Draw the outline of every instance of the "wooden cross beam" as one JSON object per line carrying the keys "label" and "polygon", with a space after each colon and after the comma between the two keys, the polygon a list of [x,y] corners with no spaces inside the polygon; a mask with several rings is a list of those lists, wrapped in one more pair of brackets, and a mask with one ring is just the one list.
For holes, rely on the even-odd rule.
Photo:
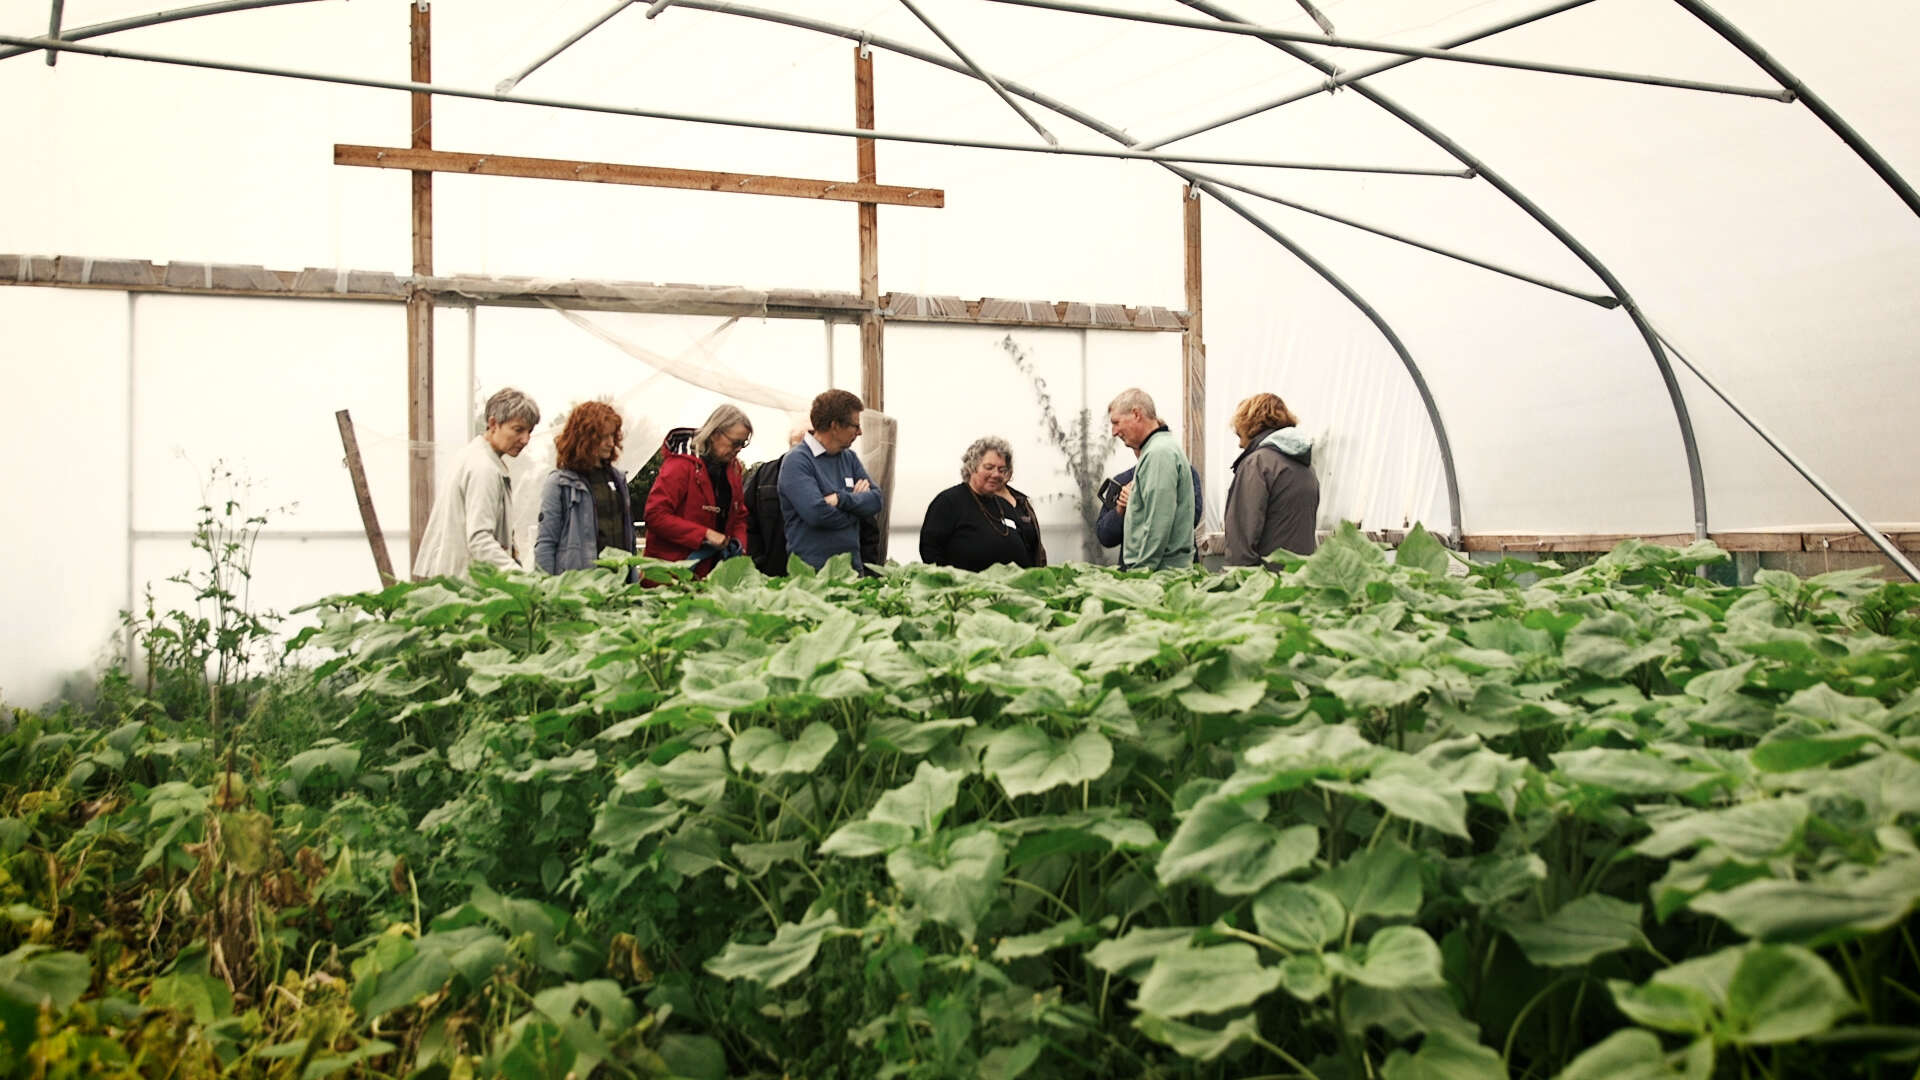
{"label": "wooden cross beam", "polygon": [[944,208],[944,190],[864,183],[488,154],[484,155],[440,150],[335,144],[334,164],[426,172],[458,173],[793,197],[846,202]]}

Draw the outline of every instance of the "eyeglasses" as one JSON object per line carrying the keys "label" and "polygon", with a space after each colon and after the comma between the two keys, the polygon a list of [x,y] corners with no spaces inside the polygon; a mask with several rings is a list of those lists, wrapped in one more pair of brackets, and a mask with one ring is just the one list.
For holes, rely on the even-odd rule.
{"label": "eyeglasses", "polygon": [[726,432],[716,432],[720,437],[725,438],[730,445],[737,449],[745,449],[750,445],[751,437],[736,439]]}

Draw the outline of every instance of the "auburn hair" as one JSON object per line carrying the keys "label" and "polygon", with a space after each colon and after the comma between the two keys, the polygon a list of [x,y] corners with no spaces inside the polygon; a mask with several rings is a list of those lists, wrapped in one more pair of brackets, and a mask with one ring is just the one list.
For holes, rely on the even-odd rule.
{"label": "auburn hair", "polygon": [[558,468],[581,473],[599,467],[603,462],[591,459],[598,442],[610,432],[614,438],[614,456],[618,456],[623,440],[621,416],[611,405],[601,401],[588,401],[577,406],[568,416],[556,443]]}
{"label": "auburn hair", "polygon": [[1262,431],[1282,429],[1297,426],[1298,420],[1281,398],[1275,394],[1262,392],[1244,399],[1235,409],[1230,420],[1230,426],[1238,438],[1247,439]]}

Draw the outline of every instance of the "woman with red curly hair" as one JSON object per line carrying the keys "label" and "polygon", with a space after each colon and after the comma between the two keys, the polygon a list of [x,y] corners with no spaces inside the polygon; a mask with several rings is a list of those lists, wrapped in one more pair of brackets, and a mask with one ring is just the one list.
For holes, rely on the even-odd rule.
{"label": "woman with red curly hair", "polygon": [[594,567],[601,550],[609,547],[632,553],[637,545],[626,476],[612,464],[622,444],[622,420],[618,412],[605,402],[589,401],[577,406],[568,417],[557,440],[557,466],[543,489],[534,554],[537,568],[549,574]]}

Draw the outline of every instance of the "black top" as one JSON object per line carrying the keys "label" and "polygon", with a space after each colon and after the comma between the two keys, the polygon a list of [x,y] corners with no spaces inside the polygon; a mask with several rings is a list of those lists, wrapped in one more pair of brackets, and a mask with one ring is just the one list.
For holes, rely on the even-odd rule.
{"label": "black top", "polygon": [[731,488],[728,462],[702,458],[714,492],[718,511],[715,531],[726,534],[733,495]]}
{"label": "black top", "polygon": [[1002,562],[1025,567],[1045,565],[1045,555],[1031,503],[1023,494],[1009,489],[1016,501],[1011,504],[997,496],[979,496],[963,482],[937,494],[927,508],[920,535],[920,556],[924,562],[977,571]]}
{"label": "black top", "polygon": [[603,465],[579,474],[592,492],[596,513],[596,551],[611,548],[625,549],[625,523],[621,517],[626,509],[620,505],[611,467]]}

